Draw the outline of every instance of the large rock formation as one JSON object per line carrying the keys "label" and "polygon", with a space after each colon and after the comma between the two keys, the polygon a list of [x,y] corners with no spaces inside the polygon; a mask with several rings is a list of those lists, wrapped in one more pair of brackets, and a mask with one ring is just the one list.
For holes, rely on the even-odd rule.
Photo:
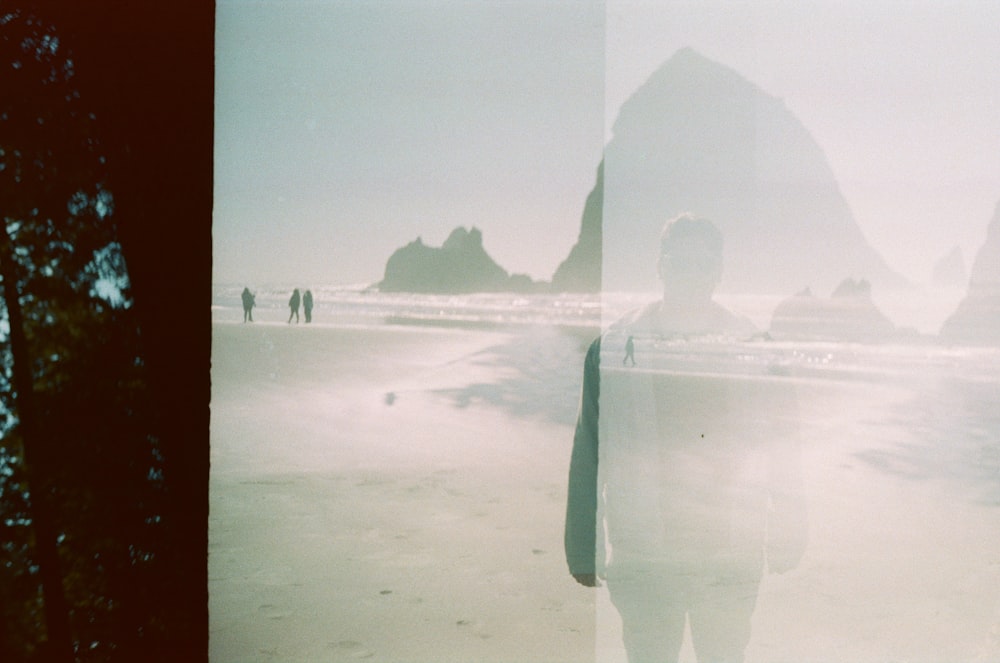
{"label": "large rock formation", "polygon": [[956,311],[945,321],[940,334],[943,339],[949,342],[982,345],[1000,345],[1000,203],[999,203],[988,228],[986,241],[977,254],[970,277],[968,295],[961,301]]}
{"label": "large rock formation", "polygon": [[774,311],[769,332],[772,337],[781,340],[833,340],[840,341],[873,342],[888,340],[896,335],[896,327],[872,302],[870,283],[863,279],[857,281],[849,278],[841,282],[828,299],[816,298],[808,288],[781,302]]}
{"label": "large rock formation", "polygon": [[658,236],[666,220],[687,211],[712,220],[726,237],[722,291],[787,293],[790,284],[804,283],[820,289],[832,289],[845,274],[855,274],[881,287],[902,286],[906,281],[891,271],[863,236],[853,218],[820,147],[780,100],[767,94],[732,70],[685,48],[668,60],[621,108],[593,190],[585,206],[579,241],[553,278],[553,288],[564,290],[596,290],[599,282],[606,291],[657,291]]}
{"label": "large rock formation", "polygon": [[460,227],[452,232],[440,248],[426,246],[420,238],[395,251],[387,262],[384,278],[377,286],[382,292],[460,293],[502,291],[527,291],[536,287],[529,277],[522,275],[510,275],[489,256],[483,247],[481,231],[474,227],[470,230]]}

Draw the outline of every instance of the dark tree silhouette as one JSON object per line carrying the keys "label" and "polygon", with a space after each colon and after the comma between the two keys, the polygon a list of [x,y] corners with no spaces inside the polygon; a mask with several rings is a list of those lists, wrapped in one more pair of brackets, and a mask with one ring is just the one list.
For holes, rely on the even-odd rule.
{"label": "dark tree silhouette", "polygon": [[[47,12],[0,8],[0,261],[4,305],[0,327],[0,660],[205,660],[207,656],[207,429],[209,332],[195,330],[190,323],[207,317],[211,178],[211,2],[193,13],[184,7],[141,8],[111,1],[47,6]],[[183,274],[166,269],[173,259],[188,266]],[[205,68],[184,74],[184,65],[193,61]]]}

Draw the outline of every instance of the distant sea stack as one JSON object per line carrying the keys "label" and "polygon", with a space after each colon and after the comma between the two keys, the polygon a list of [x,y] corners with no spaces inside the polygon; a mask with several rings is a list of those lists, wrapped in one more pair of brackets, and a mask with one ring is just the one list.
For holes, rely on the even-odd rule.
{"label": "distant sea stack", "polygon": [[774,311],[769,332],[772,337],[781,340],[828,340],[866,342],[885,341],[895,336],[897,331],[894,325],[874,304],[871,297],[871,285],[865,280],[856,280],[849,278],[841,282],[828,299],[815,298],[808,288],[781,302]]}
{"label": "distant sea stack", "polygon": [[842,195],[822,150],[781,100],[767,94],[732,70],[685,48],[668,60],[622,105],[593,190],[586,201],[578,243],[553,277],[554,290],[597,290],[600,283],[607,291],[657,291],[658,236],[666,220],[686,211],[710,219],[725,234],[723,292],[787,293],[790,284],[807,284],[822,290],[831,290],[845,274],[853,274],[881,288],[906,286],[905,279],[892,271],[862,235]]}
{"label": "distant sea stack", "polygon": [[1000,345],[1000,205],[999,203],[988,228],[986,241],[977,254],[969,280],[969,289],[967,295],[960,303],[956,311],[945,322],[940,333],[941,338],[948,342],[978,345]]}
{"label": "distant sea stack", "polygon": [[426,246],[420,238],[395,251],[387,261],[384,278],[378,285],[379,291],[388,292],[440,293],[448,294],[507,291],[526,292],[540,287],[525,275],[510,275],[489,256],[483,247],[481,231],[474,227],[470,230],[461,227],[454,229],[440,248]]}

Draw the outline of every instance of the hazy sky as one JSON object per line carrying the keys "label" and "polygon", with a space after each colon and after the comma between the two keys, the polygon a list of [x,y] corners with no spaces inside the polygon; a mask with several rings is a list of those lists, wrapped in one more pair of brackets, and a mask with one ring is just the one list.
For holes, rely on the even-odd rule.
{"label": "hazy sky", "polygon": [[576,240],[583,206],[618,108],[675,50],[688,46],[734,69],[769,93],[782,98],[822,147],[863,232],[894,268],[916,281],[926,281],[933,262],[958,243],[970,265],[1000,196],[1000,3],[945,0],[732,2],[502,1],[217,0],[215,281],[308,285],[376,282],[392,250],[418,237],[438,246],[458,224],[482,228],[486,250],[507,270],[547,280]]}

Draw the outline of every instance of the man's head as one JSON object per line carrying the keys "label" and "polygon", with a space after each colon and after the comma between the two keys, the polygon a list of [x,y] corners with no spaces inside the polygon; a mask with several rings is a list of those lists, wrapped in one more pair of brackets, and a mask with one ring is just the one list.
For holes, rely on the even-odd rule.
{"label": "man's head", "polygon": [[661,249],[658,264],[658,272],[663,284],[665,299],[689,301],[709,300],[721,279],[723,238],[719,231],[710,221],[687,214],[683,214],[666,223],[661,238]]}

